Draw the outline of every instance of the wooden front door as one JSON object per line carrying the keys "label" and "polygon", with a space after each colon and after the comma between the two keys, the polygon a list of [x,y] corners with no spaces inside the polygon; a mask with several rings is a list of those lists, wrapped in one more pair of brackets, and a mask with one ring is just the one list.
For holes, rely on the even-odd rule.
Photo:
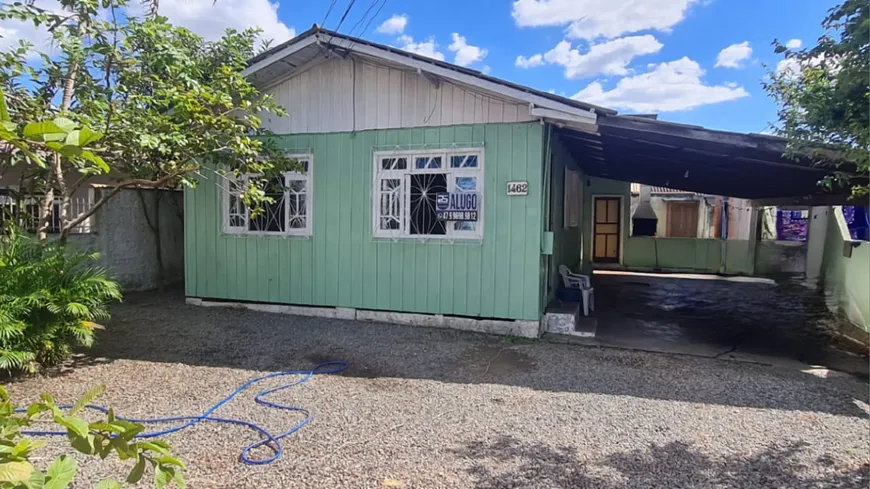
{"label": "wooden front door", "polygon": [[594,197],[593,260],[594,262],[619,262],[619,255],[621,224],[621,200],[617,197]]}

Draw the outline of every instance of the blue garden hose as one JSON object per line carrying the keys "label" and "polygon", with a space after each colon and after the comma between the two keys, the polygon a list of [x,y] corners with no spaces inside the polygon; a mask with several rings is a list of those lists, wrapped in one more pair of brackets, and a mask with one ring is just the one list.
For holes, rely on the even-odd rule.
{"label": "blue garden hose", "polygon": [[[136,438],[149,438],[160,437],[186,429],[202,421],[223,423],[244,426],[257,432],[264,438],[247,446],[240,452],[240,460],[246,464],[255,465],[263,465],[271,463],[281,457],[284,450],[280,440],[296,432],[311,421],[311,413],[303,408],[269,401],[263,398],[276,392],[304,383],[315,375],[339,373],[347,369],[349,365],[343,361],[329,361],[318,364],[309,370],[289,370],[267,374],[247,381],[222,400],[212,406],[199,416],[180,416],[160,418],[126,418],[116,415],[117,419],[143,424],[184,422],[176,426],[158,431],[137,433]],[[255,398],[256,403],[272,408],[302,413],[305,417],[290,429],[280,434],[274,435],[261,426],[246,421],[211,416],[215,411],[252,385],[264,380],[293,375],[302,375],[295,381],[261,391]],[[249,451],[267,445],[273,450],[272,456],[262,459],[253,459],[249,457]],[[67,431],[22,430],[22,434],[33,436],[67,436]],[[107,413],[109,408],[95,405],[86,405],[86,408]],[[70,409],[73,405],[61,405],[60,409]],[[24,409],[17,409],[16,412],[24,412]]]}

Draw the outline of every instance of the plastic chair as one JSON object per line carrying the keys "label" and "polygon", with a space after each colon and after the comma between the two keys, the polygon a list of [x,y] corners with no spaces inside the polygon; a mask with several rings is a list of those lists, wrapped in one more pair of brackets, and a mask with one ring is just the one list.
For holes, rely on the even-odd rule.
{"label": "plastic chair", "polygon": [[594,289],[591,285],[591,280],[589,276],[585,275],[572,273],[566,265],[559,265],[559,272],[562,277],[565,288],[579,290],[583,300],[583,306],[584,316],[588,316],[590,310],[594,312]]}

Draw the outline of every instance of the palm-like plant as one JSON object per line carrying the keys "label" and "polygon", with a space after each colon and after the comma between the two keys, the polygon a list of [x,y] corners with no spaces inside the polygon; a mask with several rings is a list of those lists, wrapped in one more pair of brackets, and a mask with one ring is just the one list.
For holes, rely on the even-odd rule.
{"label": "palm-like plant", "polygon": [[93,345],[94,329],[101,327],[95,322],[109,319],[108,302],[122,297],[118,284],[108,279],[105,270],[91,265],[98,255],[82,252],[50,242],[34,240],[15,229],[0,237],[0,370],[9,373],[20,371],[32,371],[41,366],[53,365],[66,359],[75,347]]}

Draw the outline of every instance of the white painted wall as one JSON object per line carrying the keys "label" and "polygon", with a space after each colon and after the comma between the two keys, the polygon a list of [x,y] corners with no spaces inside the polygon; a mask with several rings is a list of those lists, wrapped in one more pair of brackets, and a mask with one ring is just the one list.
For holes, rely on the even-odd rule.
{"label": "white painted wall", "polygon": [[508,123],[534,120],[527,105],[505,101],[467,87],[441,81],[437,89],[430,81],[415,72],[373,63],[367,60],[350,57],[345,59],[333,58],[298,74],[266,90],[290,115],[286,117],[262,116],[264,126],[277,134],[341,132],[375,129],[411,127],[427,127],[479,123]]}
{"label": "white painted wall", "polygon": [[822,206],[810,207],[807,229],[806,279],[808,284],[815,284],[820,278],[824,256],[824,250],[827,233],[827,228],[829,220],[829,216],[833,211],[833,207]]}

